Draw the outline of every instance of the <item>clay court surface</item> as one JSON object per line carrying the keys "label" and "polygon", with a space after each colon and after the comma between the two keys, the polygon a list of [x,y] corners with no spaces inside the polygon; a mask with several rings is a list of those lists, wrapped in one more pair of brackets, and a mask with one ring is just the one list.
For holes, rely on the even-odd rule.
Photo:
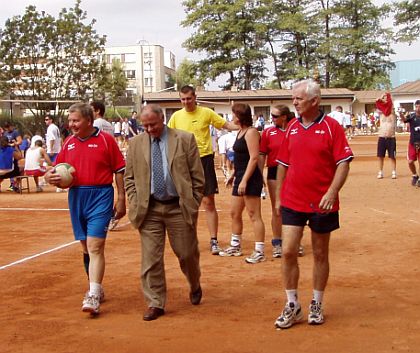
{"label": "clay court surface", "polygon": [[[207,352],[230,353],[289,352],[420,352],[420,189],[410,186],[411,177],[405,158],[408,136],[401,134],[398,138],[398,180],[391,180],[389,163],[385,160],[385,178],[377,181],[376,136],[355,137],[350,144],[357,158],[352,162],[349,178],[341,193],[341,229],[333,233],[330,251],[331,272],[325,299],[326,324],[316,327],[310,326],[305,322],[283,331],[274,330],[274,321],[281,311],[285,301],[281,283],[281,260],[271,258],[270,201],[262,200],[266,230],[267,262],[255,265],[245,264],[244,257],[224,258],[210,255],[204,213],[200,213],[199,232],[202,274],[203,300],[200,306],[192,306],[188,299],[189,288],[169,247],[165,256],[168,291],[167,314],[153,322],[144,322],[142,317],[145,306],[140,286],[140,242],[138,233],[123,218],[118,229],[109,233],[106,252],[107,266],[104,283],[106,298],[100,317],[92,318],[81,311],[81,302],[88,285],[83,268],[80,245],[73,241],[67,206],[67,194],[57,192],[51,187],[46,187],[45,192],[20,195],[4,191],[0,195],[0,353],[51,353],[122,352],[144,353],[165,352],[184,353]],[[307,254],[300,261],[300,299],[306,315],[312,289],[311,283],[312,253],[308,234],[306,230],[303,242]],[[221,185],[221,192],[217,199],[220,221],[219,239],[224,247],[230,238],[230,192]],[[245,213],[244,254],[252,253],[253,243],[251,228]],[[68,246],[8,267],[3,266],[66,244]]]}

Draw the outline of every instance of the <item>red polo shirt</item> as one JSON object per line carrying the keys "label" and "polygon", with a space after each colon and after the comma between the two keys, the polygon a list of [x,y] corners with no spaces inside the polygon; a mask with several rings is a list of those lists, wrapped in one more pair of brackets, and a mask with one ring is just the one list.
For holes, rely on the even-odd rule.
{"label": "red polo shirt", "polygon": [[[353,160],[353,154],[349,146],[343,130],[337,121],[328,116],[321,114],[319,118],[308,126],[304,126],[299,118],[293,119],[288,125],[285,138],[277,156],[277,162],[289,168],[281,190],[281,205],[299,212],[320,212],[319,205],[321,199],[331,185],[338,164]],[[338,197],[332,209],[333,213],[339,209],[339,202]]]}

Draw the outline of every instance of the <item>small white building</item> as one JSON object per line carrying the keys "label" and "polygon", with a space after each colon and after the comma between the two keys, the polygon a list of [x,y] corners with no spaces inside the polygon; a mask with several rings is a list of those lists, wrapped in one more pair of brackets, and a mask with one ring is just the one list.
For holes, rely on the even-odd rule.
{"label": "small white building", "polygon": [[175,55],[171,52],[165,51],[163,47],[159,45],[155,45],[146,43],[126,46],[105,47],[105,51],[104,60],[108,65],[112,65],[113,60],[118,60],[122,65],[128,80],[127,95],[136,97],[135,101],[140,102],[145,93],[157,92],[165,89],[170,86],[170,76],[175,76],[176,65],[175,60]]}

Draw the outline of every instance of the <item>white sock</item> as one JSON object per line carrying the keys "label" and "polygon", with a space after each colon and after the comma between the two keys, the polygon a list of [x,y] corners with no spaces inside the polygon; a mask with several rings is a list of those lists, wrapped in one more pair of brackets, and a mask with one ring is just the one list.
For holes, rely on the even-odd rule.
{"label": "white sock", "polygon": [[102,287],[100,283],[90,282],[90,287],[89,294],[92,295],[99,296],[100,294],[101,287]]}
{"label": "white sock", "polygon": [[316,302],[321,303],[322,303],[324,292],[324,291],[313,290],[313,298]]}
{"label": "white sock", "polygon": [[230,245],[234,247],[240,247],[241,243],[241,235],[232,234],[231,236],[231,240]]}
{"label": "white sock", "polygon": [[264,242],[255,242],[255,249],[256,251],[261,253],[264,254]]}
{"label": "white sock", "polygon": [[286,290],[287,300],[289,303],[293,303],[296,304],[297,302],[297,289],[294,289],[290,290]]}

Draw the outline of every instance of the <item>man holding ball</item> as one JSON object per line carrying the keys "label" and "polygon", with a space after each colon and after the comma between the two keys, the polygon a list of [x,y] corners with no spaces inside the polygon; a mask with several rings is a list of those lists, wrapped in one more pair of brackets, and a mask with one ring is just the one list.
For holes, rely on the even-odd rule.
{"label": "man holding ball", "polygon": [[[125,161],[114,139],[111,135],[102,132],[93,125],[94,118],[92,109],[89,104],[81,103],[75,103],[69,109],[69,127],[73,135],[66,140],[56,159],[56,163],[67,163],[75,168],[74,179],[69,191],[68,199],[73,231],[76,240],[80,240],[83,250],[84,264],[90,283],[89,289],[83,301],[82,310],[94,314],[98,314],[103,295],[102,283],[105,267],[104,247],[109,223],[114,211],[116,219],[122,218],[126,212],[124,183],[123,179],[125,167]],[[53,169],[45,174],[45,180],[53,185],[59,185],[62,177]],[[114,173],[118,197],[114,208],[114,189],[112,185],[114,178]]]}

